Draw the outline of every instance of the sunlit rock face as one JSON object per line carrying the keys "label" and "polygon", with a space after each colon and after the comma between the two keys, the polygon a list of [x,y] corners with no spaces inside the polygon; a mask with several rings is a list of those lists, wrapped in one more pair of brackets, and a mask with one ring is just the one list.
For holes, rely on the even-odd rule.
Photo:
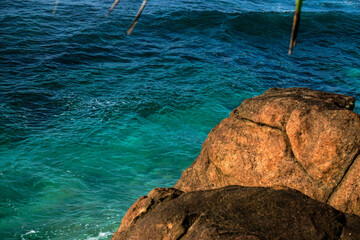
{"label": "sunlit rock face", "polygon": [[355,102],[354,97],[317,91],[305,88],[289,88],[287,89],[271,89],[259,96],[246,100],[209,133],[199,156],[189,168],[184,171],[180,179],[174,187],[186,192],[200,190],[217,188],[229,185],[256,186],[284,186],[298,190],[312,198],[329,204],[339,210],[360,215],[360,154],[360,116],[353,111]]}

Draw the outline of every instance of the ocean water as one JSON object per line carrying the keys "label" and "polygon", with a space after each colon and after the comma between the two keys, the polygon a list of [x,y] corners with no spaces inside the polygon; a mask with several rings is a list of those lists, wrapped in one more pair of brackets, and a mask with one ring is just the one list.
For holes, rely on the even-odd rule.
{"label": "ocean water", "polygon": [[[293,57],[287,55],[295,0],[150,0],[132,35],[126,36],[126,31],[143,0],[122,0],[110,16],[105,16],[113,0],[60,0],[56,14],[51,14],[56,0],[2,0],[0,12],[0,239],[109,239],[132,203],[155,187],[168,187],[174,185],[183,171],[195,160],[209,131],[245,99],[262,93],[270,87],[304,87],[350,95],[360,99],[360,2],[356,0],[305,0],[298,41]],[[360,112],[359,103],[354,111]]]}

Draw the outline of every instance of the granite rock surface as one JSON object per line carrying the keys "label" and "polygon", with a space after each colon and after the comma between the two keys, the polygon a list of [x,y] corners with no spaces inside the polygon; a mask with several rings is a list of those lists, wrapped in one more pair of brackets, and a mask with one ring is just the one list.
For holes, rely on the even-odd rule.
{"label": "granite rock surface", "polygon": [[246,100],[210,132],[197,159],[183,174],[174,187],[186,192],[193,191],[218,188],[230,185],[255,186],[271,187],[276,186],[284,186],[295,189],[314,199],[327,203],[339,210],[360,215],[360,116],[353,111],[355,99],[348,96],[317,91],[305,88],[289,88],[287,89],[271,89],[259,96]]}

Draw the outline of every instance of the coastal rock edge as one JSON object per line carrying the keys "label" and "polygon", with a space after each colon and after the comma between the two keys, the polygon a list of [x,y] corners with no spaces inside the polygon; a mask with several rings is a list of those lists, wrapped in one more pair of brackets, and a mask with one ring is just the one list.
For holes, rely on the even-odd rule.
{"label": "coastal rock edge", "polygon": [[174,188],[156,188],[147,195],[138,199],[128,211],[123,219],[120,227],[114,234],[112,239],[345,239],[360,239],[360,163],[360,115],[353,112],[355,99],[348,96],[317,91],[306,88],[289,88],[285,89],[273,88],[259,96],[246,100],[210,132],[198,157],[190,167],[184,171]]}
{"label": "coastal rock edge", "polygon": [[[295,190],[290,189],[234,186],[228,186],[223,188],[183,193],[173,188],[163,189],[156,189],[135,204],[129,211],[136,209],[142,209],[137,216],[132,214],[125,217],[121,226],[113,236],[112,240],[159,239],[173,240],[200,239],[204,240],[217,239],[228,240],[239,239],[250,240],[273,239],[314,240],[327,239],[360,239],[360,217],[338,211],[324,203],[312,199]],[[141,203],[145,198],[154,203],[149,205]],[[158,201],[165,193],[170,197],[163,201]]]}

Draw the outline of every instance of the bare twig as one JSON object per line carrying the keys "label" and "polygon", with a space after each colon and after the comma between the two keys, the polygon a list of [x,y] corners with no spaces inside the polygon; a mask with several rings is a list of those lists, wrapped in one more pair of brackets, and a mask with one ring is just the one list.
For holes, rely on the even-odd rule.
{"label": "bare twig", "polygon": [[147,2],[147,0],[143,0],[142,5],[141,5],[139,10],[136,16],[131,25],[127,31],[127,35],[130,35],[132,32],[141,14],[144,9],[145,6]]}
{"label": "bare twig", "polygon": [[289,50],[288,54],[291,55],[294,47],[296,46],[296,42],[298,30],[299,29],[300,19],[301,9],[303,0],[297,0],[296,3],[296,8],[294,16],[292,31],[290,43]]}
{"label": "bare twig", "polygon": [[115,0],[111,7],[106,16],[108,17],[109,15],[113,10],[116,6],[118,4],[119,0]]}
{"label": "bare twig", "polygon": [[52,12],[54,15],[56,13],[59,1],[60,0],[56,0],[54,8]]}

